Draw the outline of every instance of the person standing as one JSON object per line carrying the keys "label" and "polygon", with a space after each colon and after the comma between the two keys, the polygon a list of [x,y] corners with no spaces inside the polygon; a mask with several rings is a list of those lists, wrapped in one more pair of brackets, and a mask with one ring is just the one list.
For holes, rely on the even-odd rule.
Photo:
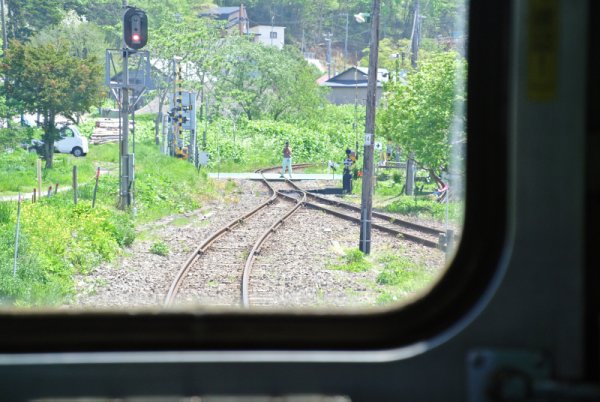
{"label": "person standing", "polygon": [[343,162],[344,166],[343,175],[343,192],[348,194],[352,193],[352,175],[351,170],[354,163],[355,158],[353,158],[353,153],[350,149],[346,149],[346,157]]}
{"label": "person standing", "polygon": [[292,167],[291,163],[292,155],[292,150],[290,146],[289,148],[289,143],[287,140],[283,149],[283,158],[282,169],[280,177],[283,178],[287,166],[290,180],[292,177]]}

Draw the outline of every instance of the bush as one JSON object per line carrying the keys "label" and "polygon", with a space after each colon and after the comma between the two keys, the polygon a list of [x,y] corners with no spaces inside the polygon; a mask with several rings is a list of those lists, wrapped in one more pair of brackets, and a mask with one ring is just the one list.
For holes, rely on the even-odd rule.
{"label": "bush", "polygon": [[150,252],[157,255],[163,256],[167,256],[169,253],[169,249],[167,245],[163,242],[162,241],[158,241],[158,242],[153,243],[150,248]]}
{"label": "bush", "polygon": [[414,262],[403,256],[388,255],[381,258],[379,262],[383,264],[383,269],[376,278],[376,283],[380,285],[386,285],[395,287],[396,291],[402,294],[410,294],[422,289],[432,282],[433,275],[425,267]]}
{"label": "bush", "polygon": [[361,272],[369,270],[371,266],[370,262],[366,259],[364,254],[358,249],[349,249],[345,251],[345,255],[342,257],[340,262],[336,264],[330,265],[330,268],[352,272]]}

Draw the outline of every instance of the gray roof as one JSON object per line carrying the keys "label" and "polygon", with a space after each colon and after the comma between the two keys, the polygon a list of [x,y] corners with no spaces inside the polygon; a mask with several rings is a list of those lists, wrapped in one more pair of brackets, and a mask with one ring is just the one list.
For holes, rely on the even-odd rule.
{"label": "gray roof", "polygon": [[228,19],[230,15],[236,12],[239,12],[240,8],[241,7],[217,7],[209,10],[205,12],[198,14],[201,16],[214,16],[218,18],[219,19]]}
{"label": "gray roof", "polygon": [[[358,67],[351,67],[334,76],[321,84],[324,86],[342,88],[366,87],[368,83],[368,68]],[[382,69],[378,69],[377,86],[381,87],[383,82],[387,82],[389,74],[387,69],[380,68]]]}

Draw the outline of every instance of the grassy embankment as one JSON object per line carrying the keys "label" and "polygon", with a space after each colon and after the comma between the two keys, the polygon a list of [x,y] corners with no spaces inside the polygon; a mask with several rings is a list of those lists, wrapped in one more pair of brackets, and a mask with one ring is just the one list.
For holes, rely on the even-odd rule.
{"label": "grassy embankment", "polygon": [[[136,148],[136,216],[130,211],[121,211],[116,208],[118,193],[118,144],[91,146],[89,156],[82,158],[57,154],[54,169],[43,171],[43,188],[59,183],[59,188],[71,185],[72,165],[78,165],[79,183],[78,204],[74,205],[72,191],[61,192],[49,198],[43,197],[36,204],[26,201],[21,204],[19,253],[16,273],[13,277],[17,205],[16,201],[0,202],[0,300],[5,304],[23,306],[61,304],[73,294],[73,274],[88,272],[100,262],[114,259],[135,237],[135,224],[155,219],[169,214],[185,212],[200,207],[207,198],[217,197],[215,185],[189,163],[162,155],[148,139],[151,125],[141,121]],[[36,156],[13,145],[11,153],[0,152],[0,195],[15,194],[20,191],[29,194],[36,185]],[[97,165],[113,171],[100,176],[96,207],[92,209],[93,185]],[[2,136],[16,137],[11,132],[3,131]]]}

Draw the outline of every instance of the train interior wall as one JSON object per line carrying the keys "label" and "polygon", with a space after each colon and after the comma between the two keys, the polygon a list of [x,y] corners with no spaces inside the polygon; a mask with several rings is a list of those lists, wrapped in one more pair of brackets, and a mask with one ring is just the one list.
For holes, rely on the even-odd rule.
{"label": "train interior wall", "polygon": [[120,397],[147,395],[278,395],[303,394],[346,395],[353,401],[491,401],[483,390],[490,385],[485,368],[500,362],[557,384],[569,382],[596,384],[598,379],[598,272],[599,255],[594,249],[598,235],[598,174],[600,118],[597,112],[599,56],[593,45],[598,42],[598,29],[587,23],[598,15],[598,3],[581,0],[561,0],[557,2],[560,8],[556,86],[555,96],[543,102],[532,100],[528,94],[527,8],[532,0],[513,1],[509,62],[509,161],[507,193],[497,195],[507,202],[509,228],[495,284],[472,313],[444,335],[407,348],[371,352],[353,351],[260,352],[220,351],[185,353],[97,353],[0,356],[0,400],[17,401],[37,397],[93,396]]}

